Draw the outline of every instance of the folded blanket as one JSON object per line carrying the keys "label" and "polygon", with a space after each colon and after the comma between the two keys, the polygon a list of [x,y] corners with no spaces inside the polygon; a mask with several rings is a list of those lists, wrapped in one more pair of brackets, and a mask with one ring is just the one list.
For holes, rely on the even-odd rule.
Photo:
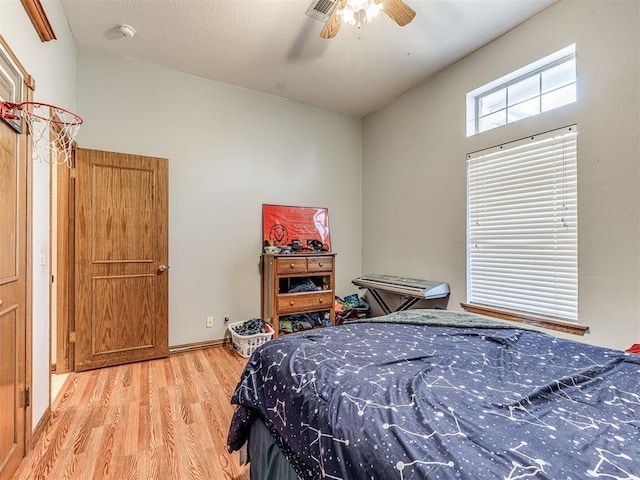
{"label": "folded blanket", "polygon": [[438,326],[445,326],[465,328],[485,328],[534,330],[522,324],[516,324],[512,322],[503,321],[476,314],[464,312],[434,309],[412,309],[403,311],[395,312],[383,316],[358,320],[358,322],[365,323],[397,323]]}

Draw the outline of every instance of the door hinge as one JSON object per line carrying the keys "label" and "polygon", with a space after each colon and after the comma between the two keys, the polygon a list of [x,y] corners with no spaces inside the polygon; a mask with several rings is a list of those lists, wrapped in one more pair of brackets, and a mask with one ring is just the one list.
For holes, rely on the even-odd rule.
{"label": "door hinge", "polygon": [[24,405],[25,407],[29,407],[31,402],[30,387],[26,387],[24,393]]}
{"label": "door hinge", "polygon": [[69,332],[69,342],[71,343],[75,343],[76,341],[76,333],[75,331],[73,332]]}

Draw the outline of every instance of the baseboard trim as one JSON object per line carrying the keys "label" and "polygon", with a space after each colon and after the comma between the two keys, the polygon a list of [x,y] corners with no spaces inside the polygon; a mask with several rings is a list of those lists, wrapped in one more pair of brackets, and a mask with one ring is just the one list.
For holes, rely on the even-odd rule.
{"label": "baseboard trim", "polygon": [[179,345],[171,346],[169,348],[169,353],[170,355],[192,351],[215,347],[222,347],[231,343],[229,338],[200,342]]}
{"label": "baseboard trim", "polygon": [[37,442],[45,431],[51,420],[51,410],[49,406],[47,408],[33,431],[31,441],[31,446],[30,450],[33,450]]}

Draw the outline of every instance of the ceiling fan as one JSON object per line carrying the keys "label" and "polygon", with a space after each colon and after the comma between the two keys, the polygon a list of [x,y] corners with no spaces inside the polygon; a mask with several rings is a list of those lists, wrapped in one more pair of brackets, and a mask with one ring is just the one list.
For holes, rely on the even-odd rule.
{"label": "ceiling fan", "polygon": [[338,0],[336,5],[320,34],[321,37],[327,39],[335,37],[343,21],[344,20],[351,24],[360,26],[362,22],[366,23],[372,19],[381,9],[385,13],[400,26],[404,26],[412,21],[416,14],[412,8],[405,4],[403,0]]}

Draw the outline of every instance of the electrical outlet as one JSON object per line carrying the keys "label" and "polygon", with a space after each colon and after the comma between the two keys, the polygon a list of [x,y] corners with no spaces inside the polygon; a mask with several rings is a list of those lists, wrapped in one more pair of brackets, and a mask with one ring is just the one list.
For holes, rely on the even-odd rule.
{"label": "electrical outlet", "polygon": [[214,317],[213,316],[210,316],[206,317],[206,327],[209,328],[213,327],[214,319]]}
{"label": "electrical outlet", "polygon": [[229,324],[231,320],[231,316],[229,315],[224,315],[224,325],[228,325]]}

